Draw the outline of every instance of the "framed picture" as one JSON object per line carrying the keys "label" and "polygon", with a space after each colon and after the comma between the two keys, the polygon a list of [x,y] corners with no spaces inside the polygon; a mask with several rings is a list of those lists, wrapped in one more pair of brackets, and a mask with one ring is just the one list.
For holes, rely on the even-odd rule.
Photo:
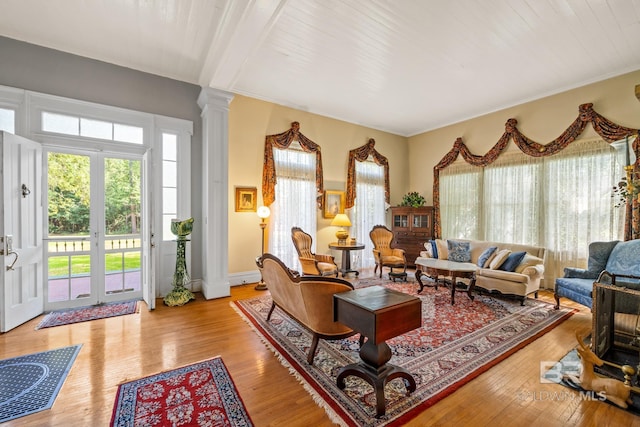
{"label": "framed picture", "polygon": [[324,210],[323,214],[324,218],[333,218],[339,213],[344,213],[345,203],[345,191],[338,191],[326,190],[324,194]]}
{"label": "framed picture", "polygon": [[257,187],[235,187],[235,212],[256,212],[257,206]]}

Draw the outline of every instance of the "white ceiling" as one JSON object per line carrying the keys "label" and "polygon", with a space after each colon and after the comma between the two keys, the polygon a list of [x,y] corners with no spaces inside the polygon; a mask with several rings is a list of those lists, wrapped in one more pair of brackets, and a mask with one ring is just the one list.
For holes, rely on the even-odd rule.
{"label": "white ceiling", "polygon": [[640,69],[640,0],[0,0],[0,35],[171,78],[241,94],[405,136],[412,135],[624,73]]}

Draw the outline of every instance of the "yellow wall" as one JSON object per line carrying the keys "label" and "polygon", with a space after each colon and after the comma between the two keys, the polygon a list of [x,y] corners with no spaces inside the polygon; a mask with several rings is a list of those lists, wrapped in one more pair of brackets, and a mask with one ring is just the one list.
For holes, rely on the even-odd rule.
{"label": "yellow wall", "polygon": [[[595,111],[617,124],[633,128],[640,128],[640,103],[635,96],[635,86],[640,84],[640,70],[627,74],[558,94],[421,134],[409,138],[409,165],[410,175],[409,184],[411,189],[424,195],[430,205],[433,200],[433,168],[453,146],[456,138],[461,137],[472,153],[478,155],[484,155],[496,143],[505,130],[505,124],[509,118],[517,118],[519,130],[532,140],[542,143],[547,143],[556,138],[578,117],[578,108],[581,104],[592,103]],[[598,137],[589,124],[580,139]],[[508,150],[518,150],[511,140]]]}
{"label": "yellow wall", "polygon": [[[363,145],[371,138],[375,138],[377,151],[388,158],[390,166],[390,188],[392,205],[399,203],[403,194],[409,191],[409,154],[407,138],[353,124],[247,97],[236,95],[230,104],[229,119],[229,274],[256,271],[255,258],[261,254],[261,237],[258,218],[255,213],[235,212],[235,186],[256,187],[258,191],[258,206],[262,203],[261,184],[265,136],[280,133],[289,129],[294,121],[299,121],[301,133],[321,146],[324,172],[324,189],[346,191],[348,151]],[[329,225],[330,220],[322,218],[322,212],[318,210],[316,253],[329,253],[328,244],[335,240],[336,228]]]}

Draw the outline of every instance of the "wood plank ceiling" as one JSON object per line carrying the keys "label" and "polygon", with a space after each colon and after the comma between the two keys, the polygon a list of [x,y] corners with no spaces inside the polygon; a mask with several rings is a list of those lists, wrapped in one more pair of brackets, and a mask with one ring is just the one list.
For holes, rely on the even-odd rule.
{"label": "wood plank ceiling", "polygon": [[187,0],[0,0],[0,35],[155,74],[265,100],[405,136],[412,135],[610,77],[640,69],[640,0]]}

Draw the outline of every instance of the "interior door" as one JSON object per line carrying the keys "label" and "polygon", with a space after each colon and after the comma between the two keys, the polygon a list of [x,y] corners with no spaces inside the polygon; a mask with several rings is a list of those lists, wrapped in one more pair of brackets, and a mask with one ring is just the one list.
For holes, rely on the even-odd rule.
{"label": "interior door", "polygon": [[143,223],[148,225],[142,228],[142,284],[143,298],[147,305],[149,310],[155,309],[156,295],[155,264],[154,266],[155,250],[155,239],[153,215],[150,214],[153,196],[153,186],[149,184],[152,182],[151,175],[150,154],[147,152],[143,155],[142,164],[143,187],[147,189],[142,195],[142,210],[141,214]]}
{"label": "interior door", "polygon": [[2,242],[0,249],[4,262],[0,270],[0,289],[3,301],[0,307],[0,332],[5,332],[41,314],[44,306],[43,265],[43,238],[42,177],[42,149],[40,144],[5,132],[0,132],[0,152],[2,167],[0,188],[3,204],[0,208],[0,238]]}

